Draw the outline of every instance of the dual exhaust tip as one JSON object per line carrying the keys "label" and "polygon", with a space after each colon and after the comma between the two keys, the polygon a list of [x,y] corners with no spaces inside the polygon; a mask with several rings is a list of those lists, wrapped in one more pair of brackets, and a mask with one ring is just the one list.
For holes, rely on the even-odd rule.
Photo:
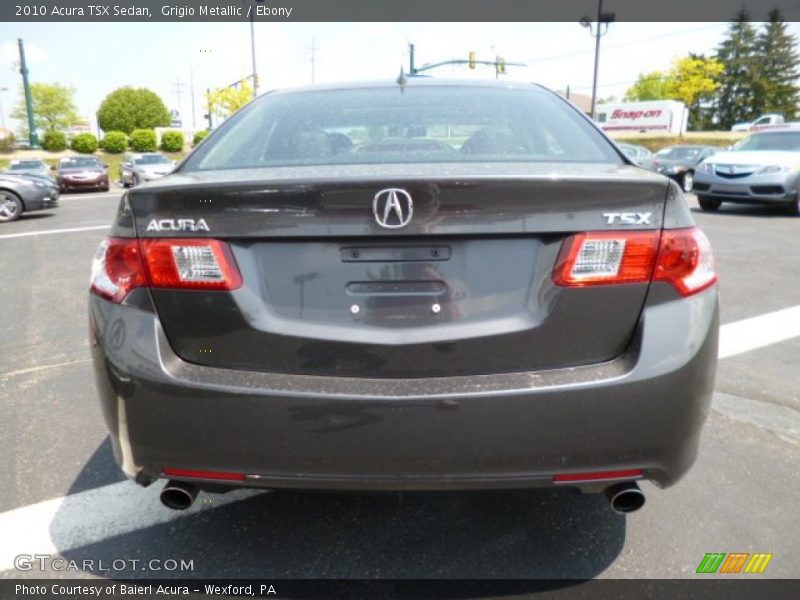
{"label": "dual exhaust tip", "polygon": [[160,494],[160,499],[163,505],[174,510],[185,510],[190,508],[197,496],[199,490],[195,485],[181,481],[169,480]]}
{"label": "dual exhaust tip", "polygon": [[[611,508],[618,514],[627,514],[640,509],[645,504],[645,496],[636,482],[623,482],[606,488],[605,494]],[[191,507],[195,500],[199,490],[195,485],[181,481],[169,480],[160,494],[160,499],[163,505],[174,510],[185,510]]]}
{"label": "dual exhaust tip", "polygon": [[621,514],[625,514],[637,511],[645,504],[645,498],[644,494],[636,482],[625,482],[613,485],[605,489],[605,494],[610,506],[614,512]]}

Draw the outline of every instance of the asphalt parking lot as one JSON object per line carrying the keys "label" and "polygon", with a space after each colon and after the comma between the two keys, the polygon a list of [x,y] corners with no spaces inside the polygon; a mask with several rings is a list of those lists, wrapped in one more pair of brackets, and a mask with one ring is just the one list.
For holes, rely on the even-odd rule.
{"label": "asphalt parking lot", "polygon": [[[86,297],[91,258],[117,208],[118,192],[64,195],[58,210],[32,214],[0,228],[0,305],[4,307],[0,336],[0,577],[194,577],[591,578],[690,578],[706,552],[766,552],[774,555],[763,577],[800,578],[799,466],[800,462],[800,275],[800,219],[762,207],[724,207],[718,214],[699,213],[694,196],[689,197],[696,219],[713,242],[721,281],[723,334],[716,393],[696,466],[680,484],[663,491],[644,483],[647,505],[627,518],[613,513],[602,496],[585,496],[565,489],[507,493],[344,495],[243,492],[219,496],[203,496],[186,514],[169,511],[158,503],[159,484],[145,490],[123,479],[112,458],[91,375],[87,334]],[[94,563],[81,571],[15,570],[17,554],[49,554]],[[193,569],[186,573],[142,567],[150,559],[192,560]],[[101,569],[118,559],[142,561],[111,572]]]}

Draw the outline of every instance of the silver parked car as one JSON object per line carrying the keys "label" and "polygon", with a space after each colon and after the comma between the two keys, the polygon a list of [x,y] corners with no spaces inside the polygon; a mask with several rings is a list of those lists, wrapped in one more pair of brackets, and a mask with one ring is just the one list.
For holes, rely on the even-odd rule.
{"label": "silver parked car", "polygon": [[153,180],[163,176],[171,172],[174,168],[176,163],[163,154],[159,153],[129,153],[125,155],[121,167],[120,181],[124,187],[131,186],[135,186],[141,183]]}
{"label": "silver parked car", "polygon": [[8,171],[11,173],[21,175],[33,175],[50,179],[52,179],[50,166],[41,159],[18,159],[11,161]]}
{"label": "silver parked car", "polygon": [[645,147],[632,144],[622,143],[617,143],[618,147],[622,150],[625,155],[640,167],[651,170],[655,170],[652,152]]}
{"label": "silver parked car", "polygon": [[800,130],[792,130],[757,132],[735,145],[730,151],[714,154],[699,165],[695,173],[694,187],[701,209],[708,211],[717,210],[723,202],[769,204],[783,206],[791,214],[800,214]]}

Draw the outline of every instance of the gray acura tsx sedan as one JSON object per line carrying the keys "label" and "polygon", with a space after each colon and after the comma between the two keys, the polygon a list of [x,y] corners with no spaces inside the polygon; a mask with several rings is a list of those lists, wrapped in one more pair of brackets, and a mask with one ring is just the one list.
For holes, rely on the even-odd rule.
{"label": "gray acura tsx sedan", "polygon": [[97,386],[117,460],[126,474],[144,486],[165,478],[161,499],[169,508],[186,509],[200,491],[223,491],[236,487],[344,490],[450,490],[572,486],[587,491],[605,491],[615,511],[634,511],[645,502],[636,480],[647,479],[662,487],[675,483],[694,463],[715,377],[718,328],[717,276],[708,239],[695,225],[676,183],[633,165],[591,121],[560,96],[536,85],[401,78],[394,82],[332,85],[266,93],[227,120],[170,174],[124,193],[109,238],[99,246],[93,265],[90,298],[90,332]]}

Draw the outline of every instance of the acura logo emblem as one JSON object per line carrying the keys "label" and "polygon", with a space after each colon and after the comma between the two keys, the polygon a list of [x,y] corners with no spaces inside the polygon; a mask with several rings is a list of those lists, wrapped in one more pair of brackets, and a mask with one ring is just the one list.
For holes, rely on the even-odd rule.
{"label": "acura logo emblem", "polygon": [[378,224],[385,228],[392,229],[402,228],[410,223],[413,213],[413,202],[410,195],[406,190],[399,188],[389,188],[379,191],[375,196],[373,202],[373,213]]}

